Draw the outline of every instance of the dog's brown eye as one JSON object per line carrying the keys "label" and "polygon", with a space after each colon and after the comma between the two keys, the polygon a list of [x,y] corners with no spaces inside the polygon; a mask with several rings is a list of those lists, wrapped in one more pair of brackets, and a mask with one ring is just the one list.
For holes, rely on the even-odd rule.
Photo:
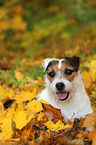
{"label": "dog's brown eye", "polygon": [[69,76],[70,75],[73,73],[73,70],[67,69],[65,69],[65,74]]}
{"label": "dog's brown eye", "polygon": [[51,72],[47,74],[52,78],[56,75],[55,74],[54,71]]}

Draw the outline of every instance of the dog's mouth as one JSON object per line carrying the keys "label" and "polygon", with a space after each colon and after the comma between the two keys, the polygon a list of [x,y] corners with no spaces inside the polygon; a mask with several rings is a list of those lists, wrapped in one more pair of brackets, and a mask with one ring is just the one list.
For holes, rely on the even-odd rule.
{"label": "dog's mouth", "polygon": [[62,101],[66,100],[69,96],[69,92],[56,92],[58,99]]}

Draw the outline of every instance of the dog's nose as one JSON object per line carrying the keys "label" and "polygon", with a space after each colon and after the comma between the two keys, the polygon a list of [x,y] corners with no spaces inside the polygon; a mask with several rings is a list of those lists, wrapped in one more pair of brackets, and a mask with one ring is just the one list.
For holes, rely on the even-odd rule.
{"label": "dog's nose", "polygon": [[61,83],[57,83],[56,86],[57,90],[62,91],[63,90],[65,86],[64,83],[60,82]]}

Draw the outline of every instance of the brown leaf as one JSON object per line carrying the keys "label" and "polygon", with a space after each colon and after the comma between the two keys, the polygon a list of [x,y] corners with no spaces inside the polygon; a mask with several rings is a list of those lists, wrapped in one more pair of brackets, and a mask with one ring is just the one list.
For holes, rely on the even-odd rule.
{"label": "brown leaf", "polygon": [[43,104],[44,111],[46,116],[47,116],[48,120],[56,119],[60,119],[63,120],[64,119],[61,113],[61,110],[59,109],[57,109],[52,106],[48,104]]}

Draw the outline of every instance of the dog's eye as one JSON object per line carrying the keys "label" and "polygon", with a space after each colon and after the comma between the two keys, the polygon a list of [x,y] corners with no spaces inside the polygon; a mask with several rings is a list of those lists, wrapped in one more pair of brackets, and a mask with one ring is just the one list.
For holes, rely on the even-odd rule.
{"label": "dog's eye", "polygon": [[70,75],[74,72],[73,71],[69,69],[65,69],[65,73],[66,75]]}
{"label": "dog's eye", "polygon": [[52,78],[56,75],[55,74],[54,71],[51,72],[47,74]]}

